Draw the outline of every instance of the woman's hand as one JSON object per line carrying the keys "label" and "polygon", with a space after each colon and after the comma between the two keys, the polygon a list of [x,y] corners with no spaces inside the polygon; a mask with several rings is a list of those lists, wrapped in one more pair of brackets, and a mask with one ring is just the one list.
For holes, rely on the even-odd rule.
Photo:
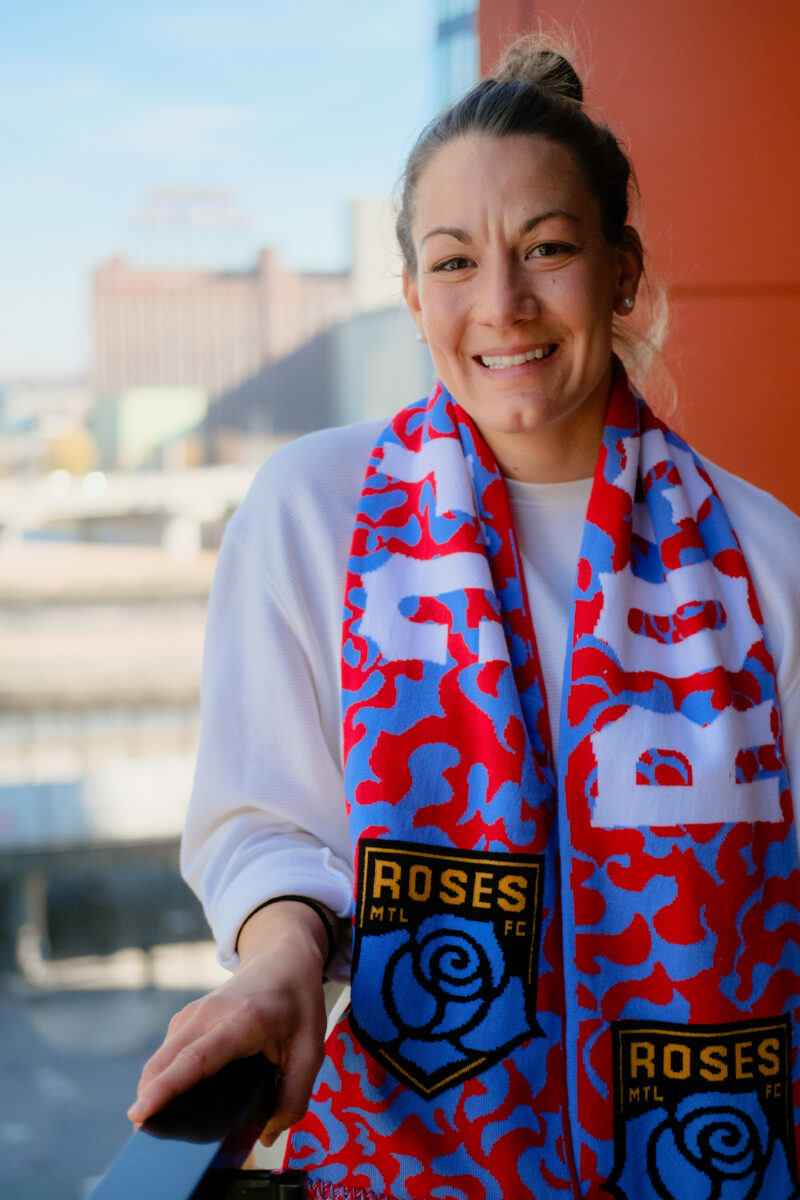
{"label": "woman's hand", "polygon": [[306,1111],[315,1077],[323,1060],[326,1019],[322,981],[323,965],[327,951],[327,934],[317,914],[307,905],[283,900],[255,912],[244,924],[239,939],[240,966],[232,979],[203,998],[189,1004],[171,1020],[165,1040],[143,1069],[136,1100],[127,1115],[138,1125],[173,1098],[232,1061],[261,1051],[279,1069],[279,1086],[274,1113],[260,1139],[269,1146],[282,1131],[298,1121]]}

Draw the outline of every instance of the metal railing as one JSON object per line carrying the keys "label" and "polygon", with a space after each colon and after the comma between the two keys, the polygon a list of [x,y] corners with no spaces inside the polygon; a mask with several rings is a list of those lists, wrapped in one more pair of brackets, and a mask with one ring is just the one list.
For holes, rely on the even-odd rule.
{"label": "metal railing", "polygon": [[172,1101],[133,1133],[91,1195],[90,1200],[279,1200],[301,1200],[306,1194],[304,1173],[295,1171],[279,1172],[240,1169],[272,1113],[276,1091],[276,1069],[261,1054],[232,1063]]}

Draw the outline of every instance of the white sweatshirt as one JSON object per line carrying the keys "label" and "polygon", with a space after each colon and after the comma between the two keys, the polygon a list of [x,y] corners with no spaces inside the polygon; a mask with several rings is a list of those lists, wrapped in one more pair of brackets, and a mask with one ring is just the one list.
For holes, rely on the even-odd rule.
{"label": "white sweatshirt", "polygon": [[[285,446],[264,464],[225,533],[210,602],[203,673],[202,727],[196,774],[182,850],[183,873],[202,901],[225,965],[235,966],[235,940],[243,921],[265,898],[286,893],[306,894],[343,916],[350,915],[353,889],[353,851],[344,803],[340,702],[341,621],[347,562],[367,462],[384,420],[320,431]],[[791,780],[800,779],[800,519],[768,494],[714,466],[706,464],[746,555],[763,612],[768,644],[775,661]],[[551,715],[558,714],[572,586],[592,480],[549,485],[508,482]],[[348,963],[340,956],[331,972],[346,976]],[[557,720],[550,720],[557,743]]]}

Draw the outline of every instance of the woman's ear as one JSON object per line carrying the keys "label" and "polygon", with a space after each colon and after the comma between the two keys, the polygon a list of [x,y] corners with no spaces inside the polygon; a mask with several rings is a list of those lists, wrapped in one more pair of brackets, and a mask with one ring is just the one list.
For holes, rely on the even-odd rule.
{"label": "woman's ear", "polygon": [[622,237],[617,248],[619,267],[619,273],[614,302],[614,311],[620,315],[629,315],[633,310],[637,291],[643,270],[643,247],[637,230],[632,226],[626,225],[623,230]]}
{"label": "woman's ear", "polygon": [[411,276],[408,271],[403,271],[403,293],[407,306],[418,331],[418,338],[422,341],[426,340],[424,331],[418,286],[416,276]]}

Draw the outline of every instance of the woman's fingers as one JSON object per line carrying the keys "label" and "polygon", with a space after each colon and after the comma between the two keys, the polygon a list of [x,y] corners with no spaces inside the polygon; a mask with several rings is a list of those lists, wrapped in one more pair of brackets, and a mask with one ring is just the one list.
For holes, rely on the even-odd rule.
{"label": "woman's fingers", "polygon": [[184,1092],[201,1080],[210,1076],[231,1060],[231,1055],[216,1049],[220,1039],[210,1036],[188,1044],[179,1050],[168,1064],[162,1067],[154,1066],[148,1076],[141,1079],[137,1100],[128,1111],[129,1119],[140,1122],[160,1109],[173,1097]]}
{"label": "woman's fingers", "polygon": [[298,1120],[306,1111],[314,1080],[324,1055],[325,1010],[322,983],[323,951],[328,939],[317,915],[306,906],[288,901],[262,909],[247,922],[240,940],[241,965],[235,976],[216,991],[184,1008],[171,1022],[164,1043],[144,1067],[136,1100],[127,1113],[137,1125],[164,1106],[168,1101],[232,1061],[261,1051],[277,1067],[280,1078],[275,1113],[268,1129],[276,1134]]}
{"label": "woman's fingers", "polygon": [[141,1099],[151,1085],[170,1065],[178,1054],[192,1039],[191,1026],[192,1022],[185,1008],[171,1019],[164,1042],[145,1064],[141,1074],[137,1089],[137,1097]]}
{"label": "woman's fingers", "polygon": [[188,1090],[197,1083],[211,1076],[228,1063],[255,1051],[242,1048],[218,1029],[177,1048],[163,1047],[158,1060],[150,1063],[139,1084],[137,1099],[128,1111],[129,1118],[136,1122],[141,1122],[164,1106],[170,1099]]}
{"label": "woman's fingers", "polygon": [[234,996],[228,1004],[218,993],[214,993],[192,1007],[193,1011],[184,1010],[171,1024],[165,1042],[144,1067],[137,1092],[137,1100],[127,1113],[137,1123],[158,1110],[173,1097],[187,1090],[202,1079],[208,1078],[234,1059],[246,1057],[263,1049],[266,1038],[267,1015],[258,1016],[253,1005],[238,1003]]}
{"label": "woman's fingers", "polygon": [[304,1116],[307,1109],[316,1076],[324,1058],[324,1020],[321,1030],[315,1020],[314,1025],[305,1027],[295,1040],[288,1055],[284,1060],[273,1114],[261,1136],[262,1143],[269,1146],[279,1134],[296,1123]]}
{"label": "woman's fingers", "polygon": [[190,1031],[169,1039],[148,1063],[143,1072],[137,1100],[127,1112],[131,1120],[140,1123],[159,1110],[173,1097],[184,1092],[200,1080],[207,1078],[231,1061],[261,1051],[280,1066],[281,1074],[274,1113],[265,1131],[265,1136],[272,1138],[299,1120],[306,1111],[314,1080],[323,1058],[323,1037],[306,1030],[299,1031],[280,1046],[264,1027],[250,1025],[246,1028],[232,1021],[221,1024],[202,1036],[193,1038]]}

